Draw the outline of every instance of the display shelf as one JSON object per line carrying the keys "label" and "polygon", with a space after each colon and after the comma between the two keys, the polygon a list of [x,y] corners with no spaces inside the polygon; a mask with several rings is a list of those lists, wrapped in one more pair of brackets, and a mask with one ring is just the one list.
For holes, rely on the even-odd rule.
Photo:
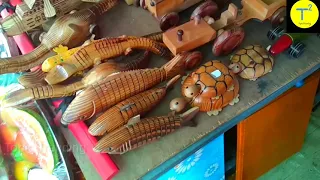
{"label": "display shelf", "polygon": [[[123,155],[111,155],[111,157],[120,170],[119,173],[112,179],[154,179],[160,176],[197,150],[205,145],[266,105],[278,97],[292,87],[298,82],[304,79],[320,68],[320,53],[317,48],[320,44],[320,39],[315,36],[306,42],[307,48],[305,54],[298,59],[290,59],[286,54],[282,54],[275,58],[275,66],[272,72],[254,82],[245,80],[239,78],[240,86],[240,102],[233,106],[227,107],[217,116],[210,117],[205,113],[201,113],[195,118],[198,124],[197,127],[186,127],[155,142]],[[158,22],[152,17],[150,13],[142,9],[131,6],[127,6],[123,1],[121,3],[101,17],[99,23],[103,36],[136,35],[143,35],[159,31]],[[269,41],[266,35],[271,26],[268,22],[262,23],[251,21],[244,25],[246,36],[242,46],[253,44],[260,44],[266,47],[273,42]],[[92,180],[101,179],[99,175],[86,156],[76,151],[75,156],[86,178]],[[173,98],[181,96],[179,83],[174,88],[166,97],[159,106],[147,115],[166,115],[169,111],[169,103]],[[211,52],[212,42],[198,49],[203,52],[204,58],[203,63],[207,61],[216,59],[221,60],[225,65],[229,64],[229,56],[221,57],[214,57]],[[72,147],[81,148],[79,144],[68,129],[61,127],[66,138]],[[153,66],[159,66],[167,62],[155,55],[150,64]],[[191,13],[187,11],[185,14]]]}

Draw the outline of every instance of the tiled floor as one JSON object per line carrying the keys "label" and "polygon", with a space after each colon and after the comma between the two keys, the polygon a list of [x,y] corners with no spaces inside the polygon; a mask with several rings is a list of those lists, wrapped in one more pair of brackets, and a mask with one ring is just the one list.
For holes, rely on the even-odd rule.
{"label": "tiled floor", "polygon": [[261,180],[300,180],[304,179],[311,180],[320,180],[320,106],[316,111],[312,113],[311,119],[308,128],[306,136],[304,145],[301,151],[271,170],[263,176],[258,179]]}

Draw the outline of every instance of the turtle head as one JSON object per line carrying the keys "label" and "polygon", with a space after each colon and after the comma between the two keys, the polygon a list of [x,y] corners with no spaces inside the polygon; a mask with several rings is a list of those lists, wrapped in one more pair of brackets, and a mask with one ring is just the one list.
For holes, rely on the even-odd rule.
{"label": "turtle head", "polygon": [[243,67],[238,63],[237,62],[233,62],[229,65],[229,69],[235,74],[236,74],[242,71]]}

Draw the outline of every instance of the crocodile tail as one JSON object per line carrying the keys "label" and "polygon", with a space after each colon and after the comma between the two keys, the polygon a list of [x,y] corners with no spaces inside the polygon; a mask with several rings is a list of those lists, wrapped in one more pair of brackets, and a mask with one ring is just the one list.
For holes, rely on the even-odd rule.
{"label": "crocodile tail", "polygon": [[82,82],[75,82],[75,83],[68,85],[56,85],[50,86],[52,85],[34,87],[25,89],[21,89],[8,94],[5,96],[1,103],[1,107],[8,107],[17,106],[28,102],[32,100],[46,99],[51,98],[63,97],[72,95],[73,94],[77,91],[84,88],[84,86]]}
{"label": "crocodile tail", "polygon": [[175,76],[179,74],[183,74],[185,69],[186,58],[188,57],[189,53],[185,52],[177,55],[171,60],[162,66],[166,73],[166,79],[170,79]]}
{"label": "crocodile tail", "polygon": [[31,72],[26,73],[19,77],[18,82],[26,88],[34,87],[39,86],[45,85],[47,84],[45,80],[44,80],[46,73],[40,69],[35,70],[37,71]]}
{"label": "crocodile tail", "polygon": [[163,42],[163,32],[155,32],[157,33],[152,33],[141,37],[143,37],[148,38],[154,40],[154,41]]}
{"label": "crocodile tail", "polygon": [[0,74],[11,73],[13,73],[25,71],[42,64],[42,63],[44,60],[43,56],[49,53],[49,49],[43,45],[40,45],[31,52],[27,54],[9,58],[6,58],[0,59]]}
{"label": "crocodile tail", "polygon": [[119,0],[103,0],[103,1],[97,4],[96,4],[89,8],[89,10],[93,12],[97,18],[98,17],[99,17],[107,11],[114,7],[117,4]]}

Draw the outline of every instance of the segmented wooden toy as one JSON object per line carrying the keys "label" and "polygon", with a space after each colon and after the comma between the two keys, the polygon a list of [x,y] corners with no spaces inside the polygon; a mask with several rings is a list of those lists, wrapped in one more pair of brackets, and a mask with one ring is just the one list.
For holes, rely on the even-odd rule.
{"label": "segmented wooden toy", "polygon": [[[239,85],[238,81],[233,73],[223,64],[219,61],[209,61],[201,66],[199,69],[187,76],[183,83],[181,88],[182,94],[185,98],[184,100],[188,102],[191,106],[195,107],[199,107],[201,112],[207,112],[208,115],[217,115],[221,111],[223,107],[227,106],[228,104],[232,105],[239,101]],[[183,110],[185,103],[183,103],[181,98],[172,100],[170,109],[178,112]]]}
{"label": "segmented wooden toy", "polygon": [[117,60],[104,63],[97,66],[88,72],[86,76],[80,81],[67,85],[51,85],[39,86],[18,90],[8,94],[3,98],[1,106],[4,107],[16,106],[27,102],[31,100],[35,100],[51,98],[69,96],[74,94],[78,91],[107,77],[112,74],[117,72],[130,70],[135,69],[143,68],[147,67],[150,53],[146,50],[145,52],[139,53],[131,58],[124,59],[124,58],[117,59]]}
{"label": "segmented wooden toy", "polygon": [[[68,124],[74,122],[86,120],[91,118],[96,114],[101,112],[126,99],[137,94],[146,90],[154,86],[179,74],[182,74],[186,67],[190,68],[190,63],[194,64],[193,60],[189,59],[189,53],[185,52],[176,56],[170,61],[160,68],[146,69],[136,70],[123,72],[110,76],[102,81],[96,84],[90,86],[77,96],[71,103],[63,115],[61,120],[62,124]],[[193,59],[196,60],[201,60],[199,59]]]}
{"label": "segmented wooden toy", "polygon": [[28,54],[14,57],[10,58],[1,59],[0,64],[0,74],[9,73],[20,72],[25,71],[41,64],[44,60],[43,56],[49,53],[50,50],[59,45],[65,45],[71,48],[76,46],[80,44],[85,41],[88,37],[90,33],[90,28],[98,17],[113,7],[117,4],[118,0],[105,0],[87,9],[83,9],[74,13],[59,17],[51,27],[49,31],[45,34],[41,43],[38,47]]}
{"label": "segmented wooden toy", "polygon": [[67,79],[77,72],[84,70],[96,64],[100,64],[102,60],[106,60],[124,54],[129,50],[130,51],[133,49],[145,49],[165,57],[172,57],[171,52],[162,44],[147,38],[140,38],[132,37],[134,38],[127,37],[122,38],[107,38],[95,41],[86,46],[83,47],[74,54],[72,56],[68,61],[68,63],[62,63],[49,71],[45,79],[49,84],[56,84],[61,82]]}
{"label": "segmented wooden toy", "polygon": [[118,128],[128,123],[128,120],[138,115],[143,115],[155,107],[165,96],[168,89],[171,88],[180,77],[180,75],[177,75],[166,84],[165,86],[151,89],[131,97],[121,102],[109,109],[100,116],[93,122],[89,128],[89,133],[94,136],[100,136],[106,133],[109,133]]}
{"label": "segmented wooden toy", "polygon": [[101,139],[98,142],[94,149],[95,152],[99,152],[113,154],[123,154],[127,152],[142,146],[173,132],[185,125],[194,126],[196,125],[190,120],[195,117],[199,110],[198,106],[190,109],[184,113],[180,115],[172,115],[155,117],[145,118],[140,121],[139,116],[132,119],[129,124],[119,128],[111,133],[106,135]]}
{"label": "segmented wooden toy", "polygon": [[45,76],[44,72],[40,69],[36,69],[38,70],[32,72],[28,72],[22,75],[18,78],[18,82],[23,86],[26,88],[34,87],[39,86],[47,85],[46,81],[44,80]]}
{"label": "segmented wooden toy", "polygon": [[253,80],[254,81],[258,78],[272,71],[273,65],[274,65],[274,61],[273,57],[269,54],[267,50],[260,45],[251,45],[246,47],[245,47],[236,52],[231,58],[231,63],[229,66],[233,73],[237,74],[241,77],[245,79]]}

